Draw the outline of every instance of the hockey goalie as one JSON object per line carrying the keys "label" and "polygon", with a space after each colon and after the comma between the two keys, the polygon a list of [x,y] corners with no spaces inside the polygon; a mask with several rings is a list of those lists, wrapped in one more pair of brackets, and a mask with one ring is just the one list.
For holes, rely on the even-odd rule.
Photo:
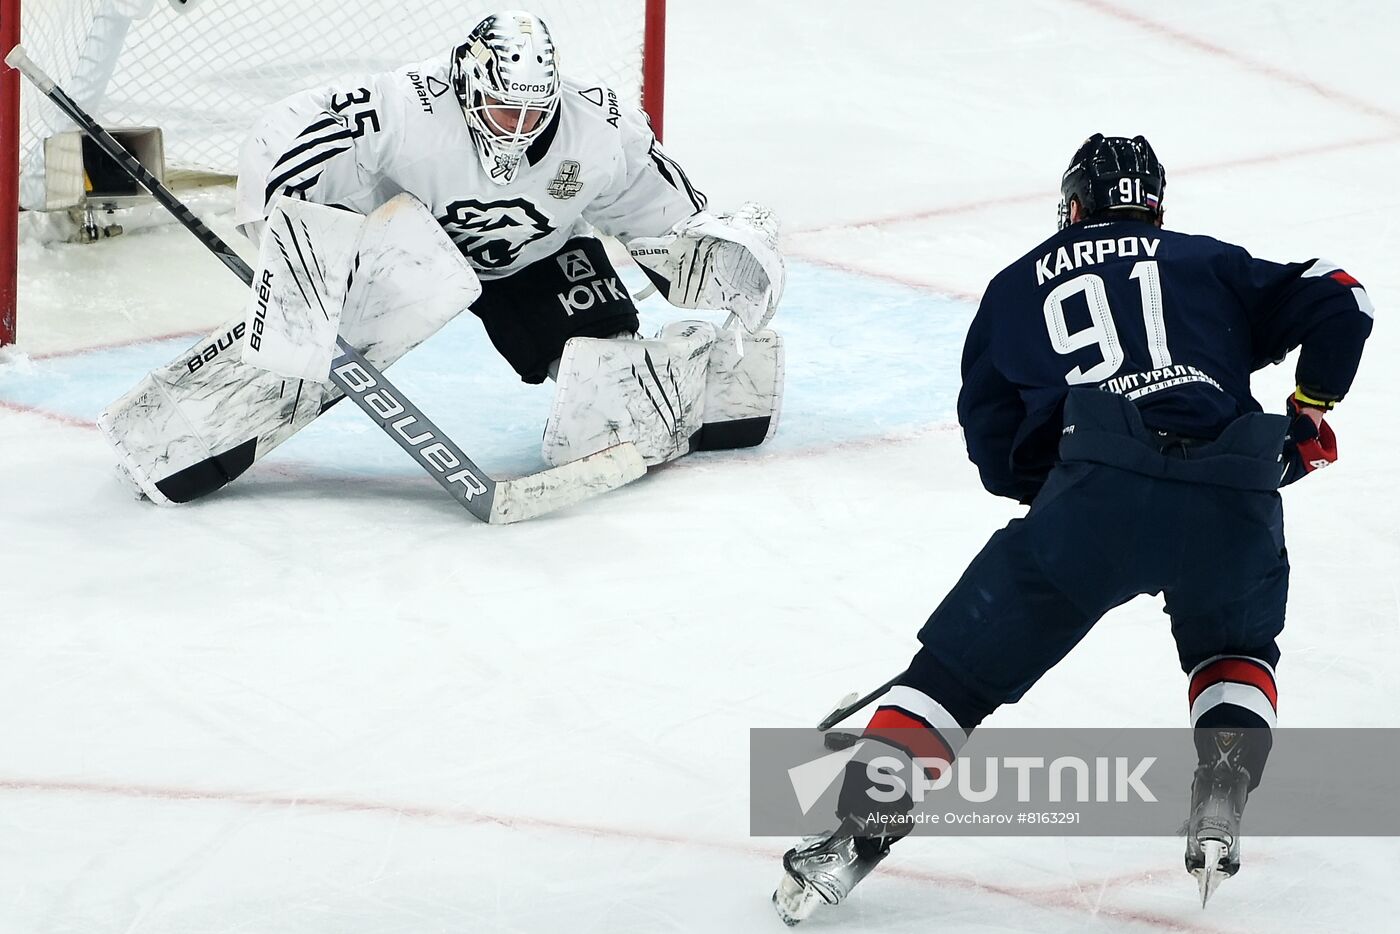
{"label": "hockey goalie", "polygon": [[[651,466],[696,450],[747,447],[769,439],[777,427],[783,383],[783,346],[769,324],[783,292],[784,271],[773,213],[753,203],[717,215],[655,138],[645,116],[608,89],[561,80],[548,26],[532,13],[510,11],[488,15],[449,55],[342,85],[302,91],[271,106],[246,139],[240,158],[236,223],[260,248],[246,315],[213,334],[110,406],[98,422],[119,453],[121,466],[144,495],[159,503],[186,502],[218,489],[338,400],[341,392],[324,378],[336,339],[341,337],[378,367],[388,366],[468,307],[481,321],[491,343],[527,384],[554,381],[554,400],[543,435],[542,459],[562,465],[628,441]],[[638,312],[597,234],[621,240],[659,292],[677,308],[729,312],[721,326],[702,319],[673,321],[649,339],[639,334]]]}

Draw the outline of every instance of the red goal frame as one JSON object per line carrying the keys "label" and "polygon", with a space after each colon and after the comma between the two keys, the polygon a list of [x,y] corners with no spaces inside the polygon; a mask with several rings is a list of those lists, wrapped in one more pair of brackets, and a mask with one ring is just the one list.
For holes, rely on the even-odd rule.
{"label": "red goal frame", "polygon": [[[0,63],[0,347],[15,342],[17,327],[17,272],[20,121],[20,73]],[[20,41],[19,17],[21,0],[0,0],[0,58]]]}

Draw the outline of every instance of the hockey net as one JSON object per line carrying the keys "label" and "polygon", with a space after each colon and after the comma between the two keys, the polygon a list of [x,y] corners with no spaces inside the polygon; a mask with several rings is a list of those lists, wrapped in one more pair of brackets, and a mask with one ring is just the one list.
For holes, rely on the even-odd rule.
{"label": "hockey net", "polygon": [[[17,13],[22,41],[30,56],[107,127],[160,127],[168,170],[232,176],[244,135],[266,104],[297,91],[448,54],[482,16],[500,6],[475,0],[0,0],[0,14],[12,24]],[[624,100],[644,104],[659,128],[663,0],[532,0],[524,5],[550,24],[566,78],[612,86]],[[20,170],[18,204],[0,205],[7,214],[43,204],[44,139],[72,126],[38,90],[22,81],[17,153]],[[0,255],[0,276],[13,275],[4,257]],[[0,344],[13,339],[0,321]]]}

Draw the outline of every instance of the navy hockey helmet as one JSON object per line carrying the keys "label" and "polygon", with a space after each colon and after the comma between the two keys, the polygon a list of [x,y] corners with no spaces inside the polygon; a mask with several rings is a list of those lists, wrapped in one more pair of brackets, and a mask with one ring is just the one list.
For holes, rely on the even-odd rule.
{"label": "navy hockey helmet", "polygon": [[1141,134],[1131,139],[1094,134],[1083,143],[1074,155],[1062,178],[1059,211],[1059,229],[1069,226],[1069,205],[1072,198],[1080,203],[1080,219],[1115,210],[1134,210],[1146,212],[1161,221],[1165,186],[1165,171],[1148,141]]}

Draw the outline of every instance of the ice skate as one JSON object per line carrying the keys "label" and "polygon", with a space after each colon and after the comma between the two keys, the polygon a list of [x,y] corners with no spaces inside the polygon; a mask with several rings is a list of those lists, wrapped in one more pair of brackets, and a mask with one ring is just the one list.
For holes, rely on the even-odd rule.
{"label": "ice skate", "polygon": [[1188,827],[1185,863],[1187,870],[1197,878],[1203,908],[1223,880],[1234,875],[1240,867],[1240,826],[1250,784],[1250,773],[1242,764],[1245,733],[1219,730],[1215,737],[1215,760],[1198,765],[1192,785],[1192,809]]}
{"label": "ice skate", "polygon": [[786,925],[793,926],[808,918],[820,903],[832,906],[841,903],[856,885],[870,873],[888,853],[892,840],[887,837],[857,837],[862,827],[855,821],[847,818],[837,829],[825,835],[806,838],[784,856],[785,875],[771,898],[775,909]]}

